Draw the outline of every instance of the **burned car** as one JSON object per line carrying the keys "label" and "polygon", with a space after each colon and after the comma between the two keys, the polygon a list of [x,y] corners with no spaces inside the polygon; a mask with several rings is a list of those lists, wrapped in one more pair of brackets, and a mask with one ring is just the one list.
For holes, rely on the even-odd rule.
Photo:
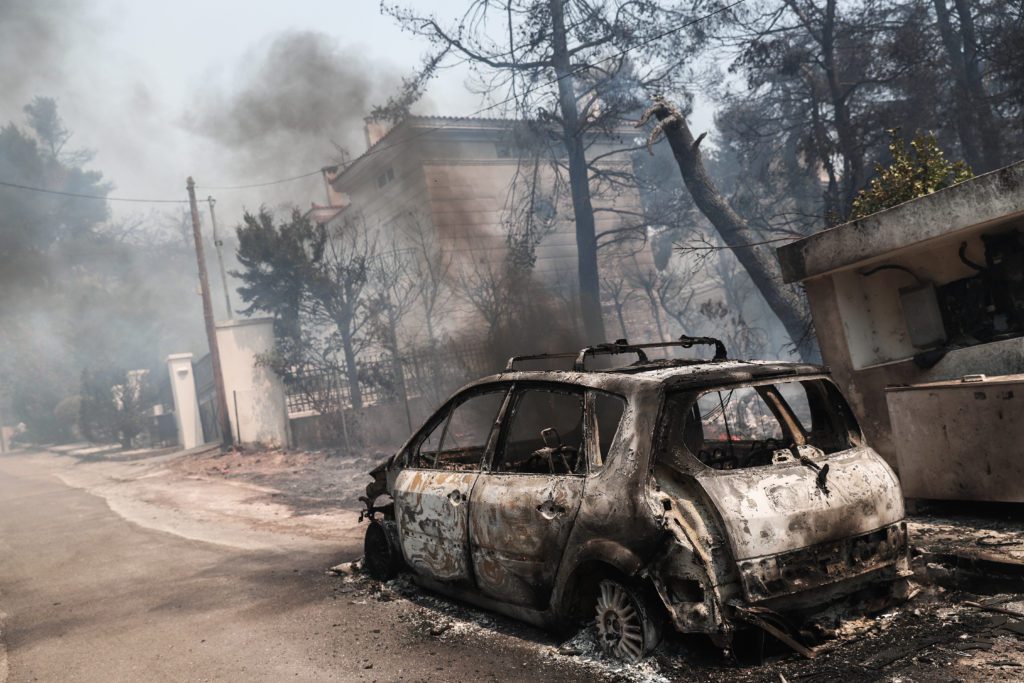
{"label": "burned car", "polygon": [[[624,659],[638,659],[656,645],[666,624],[686,633],[704,633],[725,648],[736,633],[757,626],[800,649],[784,628],[785,620],[862,592],[890,592],[909,576],[903,497],[894,472],[865,442],[851,410],[824,368],[808,364],[728,360],[721,341],[687,337],[667,344],[603,344],[574,353],[512,358],[502,373],[473,382],[453,395],[390,460],[375,469],[364,500],[371,523],[365,537],[365,567],[374,576],[386,579],[407,568],[424,587],[546,627],[566,627],[594,618],[603,650]],[[716,349],[712,360],[650,359],[649,349],[704,344]],[[599,356],[636,355],[636,363],[617,368],[587,369]],[[556,359],[572,370],[522,370],[525,362]]]}

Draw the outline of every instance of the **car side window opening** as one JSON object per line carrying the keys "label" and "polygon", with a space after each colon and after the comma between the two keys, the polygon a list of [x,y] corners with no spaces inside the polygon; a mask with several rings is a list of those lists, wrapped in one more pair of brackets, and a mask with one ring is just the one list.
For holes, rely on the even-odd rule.
{"label": "car side window opening", "polygon": [[499,449],[495,461],[494,471],[532,474],[584,474],[586,469],[584,446],[584,402],[582,392],[535,388],[520,391],[517,398],[503,444]]}
{"label": "car side window opening", "polygon": [[821,380],[810,380],[721,389],[704,393],[683,412],[679,400],[668,436],[674,445],[680,445],[703,464],[716,469],[733,469],[762,466],[795,459],[788,451],[797,445],[811,445],[828,454],[851,447],[850,428],[833,402],[825,382]]}
{"label": "car side window opening", "polygon": [[438,421],[420,441],[407,466],[417,468],[432,468],[438,457],[440,441],[450,415],[450,410],[447,410],[443,418]]}
{"label": "car side window opening", "polygon": [[598,448],[592,460],[592,466],[598,468],[602,467],[607,463],[610,447],[618,431],[621,420],[625,410],[625,400],[618,396],[598,391],[592,392],[594,399],[593,407],[595,418],[596,440]]}
{"label": "car side window opening", "polygon": [[454,406],[447,416],[438,422],[420,442],[412,466],[416,467],[454,471],[467,471],[479,469],[491,432],[508,389],[502,389],[474,395]]}

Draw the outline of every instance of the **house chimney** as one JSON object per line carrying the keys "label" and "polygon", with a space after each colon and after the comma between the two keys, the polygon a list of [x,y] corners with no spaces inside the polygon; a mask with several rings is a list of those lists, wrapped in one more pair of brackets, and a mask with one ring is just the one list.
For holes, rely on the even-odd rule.
{"label": "house chimney", "polygon": [[390,131],[390,123],[371,117],[366,117],[364,120],[364,131],[368,148],[372,147]]}

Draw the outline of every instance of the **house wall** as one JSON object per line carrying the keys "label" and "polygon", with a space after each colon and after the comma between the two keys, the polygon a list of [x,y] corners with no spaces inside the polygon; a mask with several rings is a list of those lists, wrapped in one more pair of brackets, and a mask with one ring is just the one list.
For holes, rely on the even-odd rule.
{"label": "house wall", "polygon": [[[332,222],[331,229],[342,229],[346,222],[362,222],[377,234],[383,245],[394,244],[398,249],[410,247],[404,230],[417,226],[431,233],[452,259],[451,280],[456,285],[460,274],[472,270],[482,259],[497,265],[506,252],[507,222],[511,217],[513,182],[524,161],[510,156],[508,124],[472,120],[463,127],[430,122],[400,127],[376,144],[332,183],[334,192],[347,195],[352,204]],[[563,217],[538,246],[535,273],[538,280],[562,298],[574,297],[577,263],[574,222]],[[623,227],[622,217],[599,209],[614,207],[639,212],[640,202],[636,189],[628,189],[616,196],[596,191],[593,198],[598,232]],[[446,322],[448,332],[469,328],[475,313],[456,299]],[[620,245],[599,251],[602,269],[619,267],[630,245]],[[415,309],[404,323],[406,338],[417,338],[423,325]],[[573,215],[567,189],[557,209],[561,217]],[[553,173],[542,164],[540,186],[554,186]],[[377,180],[390,170],[394,177],[382,186]],[[628,163],[628,157],[609,160],[608,165]],[[649,250],[641,250],[638,259],[651,261]],[[613,319],[606,322],[617,327]]]}
{"label": "house wall", "polygon": [[275,446],[287,446],[289,442],[285,387],[280,379],[271,369],[257,365],[257,356],[272,349],[274,344],[273,321],[267,318],[228,321],[216,324],[216,331],[230,419],[235,438],[239,443],[257,443]]}
{"label": "house wall", "polygon": [[887,386],[957,379],[969,374],[1004,375],[1024,372],[1024,337],[949,350],[932,368],[922,369],[913,362],[913,356],[923,350],[912,345],[899,295],[899,289],[915,285],[915,279],[904,271],[886,270],[865,277],[862,273],[883,264],[904,266],[925,281],[940,285],[976,273],[960,261],[957,251],[961,242],[968,245],[966,254],[973,262],[984,263],[984,252],[979,236],[1015,228],[1019,223],[1014,219],[1002,223],[977,225],[941,238],[906,247],[888,256],[862,262],[804,282],[823,359],[847,395],[871,444],[896,468],[896,445],[894,441],[885,392]]}

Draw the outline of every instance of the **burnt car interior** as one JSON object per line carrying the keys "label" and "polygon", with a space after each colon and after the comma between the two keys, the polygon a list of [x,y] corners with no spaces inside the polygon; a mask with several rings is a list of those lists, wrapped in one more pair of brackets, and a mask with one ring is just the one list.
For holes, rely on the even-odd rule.
{"label": "burnt car interior", "polygon": [[548,388],[529,388],[517,394],[506,435],[496,457],[494,471],[553,475],[584,474],[586,465],[584,454],[584,405],[582,392],[559,390]]}
{"label": "burnt car interior", "polygon": [[478,469],[486,449],[492,427],[507,393],[507,386],[470,396],[440,415],[439,419],[428,427],[417,446],[411,452],[409,467],[455,471],[465,471]]}
{"label": "burnt car interior", "polygon": [[670,410],[675,416],[669,429],[670,443],[678,445],[706,466],[716,469],[738,469],[764,466],[801,460],[797,447],[809,447],[826,454],[848,449],[853,445],[851,435],[857,430],[848,420],[848,412],[834,388],[825,379],[795,382],[764,383],[751,386],[741,386],[705,392],[691,402],[688,398],[669,397]]}

